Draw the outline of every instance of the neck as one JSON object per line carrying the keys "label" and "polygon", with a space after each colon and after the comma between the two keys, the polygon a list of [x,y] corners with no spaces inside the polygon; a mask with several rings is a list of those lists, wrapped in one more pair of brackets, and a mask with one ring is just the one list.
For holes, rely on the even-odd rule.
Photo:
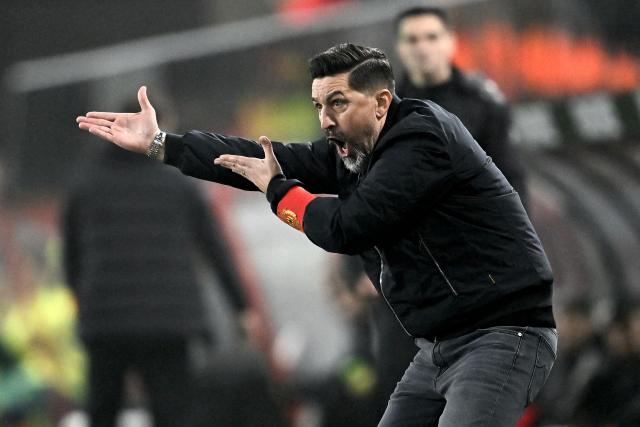
{"label": "neck", "polygon": [[421,71],[409,74],[409,79],[414,86],[420,88],[436,86],[450,80],[452,73],[452,68],[448,63],[447,66],[439,69],[432,72],[425,73]]}
{"label": "neck", "polygon": [[394,124],[388,122],[393,119],[397,106],[401,99],[394,94],[391,101],[389,107],[382,118],[378,121],[373,129],[371,142],[371,149],[372,151],[383,133],[386,132],[385,128],[387,128]]}
{"label": "neck", "polygon": [[379,139],[386,122],[388,118],[388,112],[384,117],[379,120],[374,130],[371,146],[369,152],[373,151],[373,149]]}

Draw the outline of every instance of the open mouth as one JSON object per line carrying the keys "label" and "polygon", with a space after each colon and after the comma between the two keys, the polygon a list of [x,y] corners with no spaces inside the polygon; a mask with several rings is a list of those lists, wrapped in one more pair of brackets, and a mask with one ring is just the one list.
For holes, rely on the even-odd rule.
{"label": "open mouth", "polygon": [[342,158],[346,157],[349,155],[349,151],[347,143],[334,137],[327,137],[327,141],[335,146],[338,153]]}

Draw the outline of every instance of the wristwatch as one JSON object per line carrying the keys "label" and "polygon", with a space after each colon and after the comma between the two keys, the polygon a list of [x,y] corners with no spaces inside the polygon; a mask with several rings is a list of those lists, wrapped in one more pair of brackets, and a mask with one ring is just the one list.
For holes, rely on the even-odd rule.
{"label": "wristwatch", "polygon": [[163,158],[164,150],[164,145],[166,137],[166,132],[159,131],[155,136],[149,147],[147,151],[147,156],[150,158],[155,160]]}

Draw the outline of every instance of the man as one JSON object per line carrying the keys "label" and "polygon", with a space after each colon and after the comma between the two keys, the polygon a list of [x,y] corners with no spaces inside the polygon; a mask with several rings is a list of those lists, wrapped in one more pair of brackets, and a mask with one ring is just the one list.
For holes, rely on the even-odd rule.
{"label": "man", "polygon": [[195,267],[196,254],[201,254],[217,275],[233,309],[247,320],[249,315],[242,285],[217,222],[210,214],[208,205],[195,186],[182,176],[151,160],[110,145],[101,148],[99,154],[87,163],[87,173],[71,190],[63,218],[64,258],[68,283],[78,298],[80,335],[86,347],[89,360],[89,377],[88,410],[92,426],[114,426],[122,401],[126,372],[131,368],[141,375],[156,426],[190,425],[186,420],[191,391],[188,346],[190,340],[211,334],[202,300]]}
{"label": "man", "polygon": [[511,121],[509,109],[504,97],[494,82],[479,74],[465,73],[451,63],[455,50],[455,37],[449,16],[445,10],[435,7],[414,7],[401,12],[395,19],[396,52],[405,70],[397,91],[399,97],[431,100],[457,116],[479,144],[493,160],[526,203],[525,179],[517,157],[512,148],[509,138],[509,133]]}
{"label": "man", "polygon": [[139,90],[140,114],[93,112],[77,118],[78,126],[127,149],[159,158],[192,176],[265,193],[274,212],[288,224],[305,233],[310,240],[327,251],[362,255],[369,275],[407,333],[414,337],[420,350],[390,399],[380,426],[436,425],[461,427],[474,425],[513,426],[527,404],[535,397],[551,369],[557,343],[551,306],[552,275],[546,256],[516,193],[457,118],[430,101],[401,100],[394,95],[394,79],[387,57],[377,49],[342,43],[310,59],[312,99],[327,141],[286,145],[261,137],[260,144],[245,139],[210,133],[190,132],[182,136],[166,134],[159,129],[144,87]]}

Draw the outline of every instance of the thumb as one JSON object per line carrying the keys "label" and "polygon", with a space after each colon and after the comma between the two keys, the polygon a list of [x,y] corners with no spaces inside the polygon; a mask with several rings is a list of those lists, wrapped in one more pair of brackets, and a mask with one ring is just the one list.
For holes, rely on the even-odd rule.
{"label": "thumb", "polygon": [[142,111],[152,110],[153,108],[147,96],[147,87],[142,85],[138,91],[138,100]]}
{"label": "thumb", "polygon": [[272,144],[268,137],[264,136],[260,136],[259,139],[260,144],[262,147],[264,151],[265,155],[265,160],[272,161],[276,161],[275,156],[273,150]]}

